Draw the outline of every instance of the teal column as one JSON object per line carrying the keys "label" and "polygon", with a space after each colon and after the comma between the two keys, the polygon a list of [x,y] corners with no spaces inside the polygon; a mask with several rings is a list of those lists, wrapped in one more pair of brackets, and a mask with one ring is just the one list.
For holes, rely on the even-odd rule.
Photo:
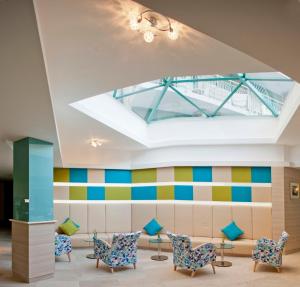
{"label": "teal column", "polygon": [[13,150],[14,157],[13,161],[14,167],[13,177],[14,181],[14,198],[13,215],[15,220],[31,222],[48,221],[53,220],[53,144],[48,142],[32,138],[25,138],[15,142]]}

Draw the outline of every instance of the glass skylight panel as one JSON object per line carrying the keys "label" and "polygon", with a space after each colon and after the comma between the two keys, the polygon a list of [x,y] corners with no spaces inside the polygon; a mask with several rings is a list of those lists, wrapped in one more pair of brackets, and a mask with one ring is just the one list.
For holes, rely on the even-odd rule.
{"label": "glass skylight panel", "polygon": [[294,82],[282,73],[273,72],[271,73],[256,73],[221,75],[208,75],[194,76],[168,77],[124,88],[110,93],[115,99],[121,103],[128,109],[136,114],[148,123],[155,121],[181,117],[199,117],[232,116],[272,116],[277,117],[280,113],[287,97],[294,84]]}

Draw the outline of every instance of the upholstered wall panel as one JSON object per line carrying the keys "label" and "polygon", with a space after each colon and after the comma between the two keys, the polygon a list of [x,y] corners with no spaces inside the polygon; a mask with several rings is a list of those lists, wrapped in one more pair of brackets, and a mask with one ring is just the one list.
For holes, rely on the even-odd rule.
{"label": "upholstered wall panel", "polygon": [[104,170],[102,169],[88,169],[88,182],[93,183],[100,183],[105,182],[104,174]]}
{"label": "upholstered wall panel", "polygon": [[95,231],[100,233],[105,232],[105,213],[106,215],[105,208],[105,204],[103,203],[91,203],[93,204],[88,204],[87,211],[88,209],[88,216],[87,214],[88,220],[88,232],[91,234]]}
{"label": "upholstered wall panel", "polygon": [[231,182],[232,178],[231,174],[231,167],[212,167],[212,181],[215,182]]}
{"label": "upholstered wall panel", "polygon": [[213,207],[210,205],[194,205],[193,208],[193,236],[202,237],[207,237],[211,238],[212,237],[213,217]]}
{"label": "upholstered wall panel", "polygon": [[166,167],[162,168],[157,168],[157,182],[173,182],[174,180],[174,167]]}
{"label": "upholstered wall panel", "polygon": [[166,231],[174,232],[175,230],[175,216],[174,203],[158,203],[157,206],[157,218],[160,223],[164,226],[163,230],[164,234]]}
{"label": "upholstered wall panel", "polygon": [[106,232],[110,233],[117,232],[131,232],[131,205],[129,202],[128,204],[124,203],[107,203],[106,206]]}
{"label": "upholstered wall panel", "polygon": [[192,206],[187,203],[188,204],[176,204],[175,207],[175,233],[180,234],[192,234],[193,232],[193,210]]}
{"label": "upholstered wall panel", "polygon": [[68,200],[69,198],[69,187],[67,186],[55,186],[54,189],[54,197],[55,199],[64,200]]}
{"label": "upholstered wall panel", "polygon": [[94,169],[74,168],[66,169],[58,168],[54,170],[55,192],[54,191],[55,199],[86,200],[174,200],[219,201],[252,202],[271,202],[271,181],[272,179],[270,167],[235,167],[184,166],[180,167],[174,167],[154,168],[130,170],[104,169]]}
{"label": "upholstered wall panel", "polygon": [[210,186],[194,186],[194,197],[193,199],[197,201],[212,201],[212,187]]}
{"label": "upholstered wall panel", "polygon": [[255,202],[272,202],[272,188],[270,187],[252,187],[252,201]]}
{"label": "upholstered wall panel", "polygon": [[70,204],[70,218],[80,225],[80,228],[78,232],[76,233],[88,233],[87,214],[88,214],[87,209],[87,204],[81,204],[83,203],[78,204],[74,203],[76,204]]}
{"label": "upholstered wall panel", "polygon": [[253,239],[258,239],[262,237],[272,238],[272,208],[268,207],[254,206],[252,209],[253,230]]}
{"label": "upholstered wall panel", "polygon": [[83,186],[72,186],[69,188],[69,192],[70,200],[87,200],[87,187]]}
{"label": "upholstered wall panel", "polygon": [[66,218],[70,217],[70,213],[69,206],[71,204],[65,203],[54,203],[54,219],[56,220],[55,227],[56,225],[56,229],[60,224],[62,224]]}
{"label": "upholstered wall panel", "polygon": [[244,232],[244,234],[240,237],[243,238],[253,239],[252,216],[252,207],[248,206],[232,206],[232,217],[235,222]]}
{"label": "upholstered wall panel", "polygon": [[222,228],[229,224],[232,220],[232,213],[231,206],[214,206],[213,209],[213,237],[223,237],[223,233],[221,231]]}
{"label": "upholstered wall panel", "polygon": [[146,204],[140,203],[134,203],[131,205],[132,211],[132,231],[143,231],[143,228],[151,219],[156,218],[156,204],[150,204],[144,203]]}

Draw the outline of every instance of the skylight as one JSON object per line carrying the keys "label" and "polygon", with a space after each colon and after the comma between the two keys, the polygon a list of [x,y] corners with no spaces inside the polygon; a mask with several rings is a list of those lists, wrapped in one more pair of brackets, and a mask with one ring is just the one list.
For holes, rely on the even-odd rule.
{"label": "skylight", "polygon": [[271,116],[275,117],[279,116],[288,94],[295,83],[286,76],[281,73],[275,72],[270,73],[255,73],[223,75],[194,76],[174,77],[168,77],[116,90],[109,93],[113,98],[121,103],[128,109],[136,114],[149,124],[150,122],[173,118],[184,117],[198,117],[243,116]]}

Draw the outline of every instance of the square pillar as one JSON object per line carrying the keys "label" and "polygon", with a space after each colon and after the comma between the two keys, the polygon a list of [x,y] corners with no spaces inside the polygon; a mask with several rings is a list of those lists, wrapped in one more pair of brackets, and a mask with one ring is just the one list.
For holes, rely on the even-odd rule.
{"label": "square pillar", "polygon": [[55,222],[53,219],[53,147],[52,143],[32,138],[25,138],[14,143],[14,148],[13,152],[14,156],[14,199],[12,227],[12,270],[14,275],[26,282],[30,282],[53,276],[55,260],[54,251],[54,226]]}

